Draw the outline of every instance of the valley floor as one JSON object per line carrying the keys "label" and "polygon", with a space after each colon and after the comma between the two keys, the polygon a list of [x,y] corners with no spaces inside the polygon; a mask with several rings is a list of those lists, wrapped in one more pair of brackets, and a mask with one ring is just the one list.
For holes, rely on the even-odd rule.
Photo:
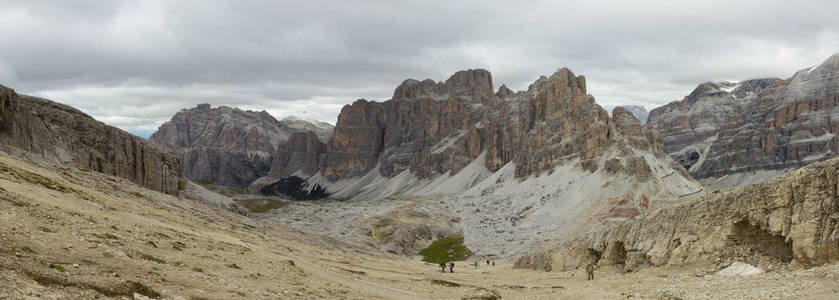
{"label": "valley floor", "polygon": [[125,180],[88,171],[69,168],[49,168],[0,154],[0,299],[51,299],[142,298],[146,295],[169,299],[459,299],[463,297],[497,295],[505,299],[834,299],[839,298],[839,263],[807,270],[775,271],[750,277],[732,278],[717,276],[703,266],[675,269],[660,268],[625,274],[598,269],[595,281],[584,281],[584,271],[553,272],[513,269],[511,261],[499,260],[497,266],[468,266],[469,262],[458,262],[454,273],[441,273],[436,265],[384,253],[308,231],[274,224],[144,189]]}

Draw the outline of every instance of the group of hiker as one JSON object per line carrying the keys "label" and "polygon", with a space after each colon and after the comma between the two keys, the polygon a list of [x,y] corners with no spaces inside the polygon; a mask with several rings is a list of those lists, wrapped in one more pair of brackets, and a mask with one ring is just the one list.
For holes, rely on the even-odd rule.
{"label": "group of hiker", "polygon": [[[589,263],[586,267],[587,279],[588,280],[594,280],[594,271],[595,267],[594,264]],[[449,272],[454,273],[453,269],[455,265],[453,261],[447,264],[445,262],[441,262],[439,266],[441,267],[443,274],[444,272],[445,274],[447,266],[449,268]],[[495,266],[495,261],[486,260],[486,264],[488,265]],[[478,262],[474,262],[474,267],[477,268],[478,266]]]}
{"label": "group of hiker", "polygon": [[[451,262],[447,264],[445,262],[441,262],[439,266],[440,266],[443,273],[445,273],[447,267],[449,268],[449,272],[454,273],[453,269],[455,265],[453,262]],[[486,263],[489,266],[495,266],[496,262],[495,261],[487,260]],[[474,262],[474,267],[477,268],[479,264],[478,262]]]}

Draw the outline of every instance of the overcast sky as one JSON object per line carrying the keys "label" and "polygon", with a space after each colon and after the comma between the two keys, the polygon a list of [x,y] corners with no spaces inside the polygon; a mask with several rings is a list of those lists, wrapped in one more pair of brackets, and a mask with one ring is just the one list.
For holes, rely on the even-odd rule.
{"label": "overcast sky", "polygon": [[505,84],[515,90],[525,89],[530,82],[563,66],[587,77],[589,91],[601,105],[638,104],[650,109],[685,96],[700,82],[789,76],[797,70],[817,64],[839,50],[839,1],[617,1],[611,2],[589,1],[332,1],[0,1],[0,82],[22,93],[41,96],[76,107],[102,121],[145,137],[180,109],[206,103],[269,111],[273,116],[304,115],[334,124],[341,107],[359,98],[387,100],[396,86],[406,78],[444,80],[458,69],[483,68],[492,71],[495,87]]}

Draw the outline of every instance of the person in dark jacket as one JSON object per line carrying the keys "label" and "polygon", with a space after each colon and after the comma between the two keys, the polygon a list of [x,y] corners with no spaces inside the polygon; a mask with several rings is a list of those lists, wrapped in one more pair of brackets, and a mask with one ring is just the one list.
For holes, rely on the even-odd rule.
{"label": "person in dark jacket", "polygon": [[449,262],[449,268],[451,273],[455,273],[453,271],[453,269],[455,265],[452,261],[450,264]]}
{"label": "person in dark jacket", "polygon": [[586,267],[587,276],[587,280],[594,280],[594,265],[592,264],[588,264]]}

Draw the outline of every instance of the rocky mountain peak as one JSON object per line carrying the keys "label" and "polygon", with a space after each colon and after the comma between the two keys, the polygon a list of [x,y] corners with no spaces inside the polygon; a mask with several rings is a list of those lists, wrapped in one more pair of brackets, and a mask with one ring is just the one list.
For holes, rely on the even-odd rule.
{"label": "rocky mountain peak", "polygon": [[577,94],[581,94],[585,95],[587,93],[586,86],[585,77],[581,75],[577,77],[570,69],[563,67],[554,72],[550,77],[541,76],[532,84],[528,87],[528,91],[531,92],[539,88],[541,84],[548,83],[555,86],[567,88]]}
{"label": "rocky mountain peak", "polygon": [[455,94],[465,94],[469,95],[474,94],[493,94],[493,85],[491,73],[489,71],[482,69],[469,69],[471,70],[458,71],[446,80],[445,83]]}
{"label": "rocky mountain peak", "polygon": [[632,113],[640,122],[640,123],[645,124],[647,121],[649,113],[643,106],[635,105],[622,105],[622,107],[626,109]]}
{"label": "rocky mountain peak", "polygon": [[509,89],[506,85],[502,84],[499,88],[495,95],[502,100],[510,98],[515,95],[515,92]]}
{"label": "rocky mountain peak", "polygon": [[735,98],[741,99],[753,96],[756,96],[765,90],[771,88],[778,86],[779,84],[783,83],[783,80],[778,78],[763,78],[759,79],[753,79],[747,80],[737,83],[737,87],[733,91],[732,93]]}
{"label": "rocky mountain peak", "polygon": [[151,141],[168,147],[174,150],[181,156],[185,176],[192,180],[199,180],[221,185],[244,187],[271,171],[273,157],[294,132],[313,131],[320,139],[327,140],[331,134],[332,126],[325,123],[310,122],[299,119],[278,121],[266,111],[253,111],[223,106],[213,107],[208,104],[200,104],[193,108],[181,110],[169,121],[165,123],[150,137]]}
{"label": "rocky mountain peak", "polygon": [[791,169],[839,155],[835,119],[839,112],[834,109],[839,98],[839,56],[834,55],[819,65],[799,71],[787,80],[772,78],[753,79],[735,83],[703,83],[681,101],[668,104],[653,110],[648,123],[662,132],[665,151],[692,173],[694,177],[707,180],[718,187],[746,184],[765,179]]}
{"label": "rocky mountain peak", "polygon": [[446,92],[446,88],[442,83],[438,83],[430,79],[420,81],[412,79],[407,79],[395,89],[392,99],[405,99],[428,98],[438,98],[443,96]]}
{"label": "rocky mountain peak", "polygon": [[481,69],[471,69],[469,70],[459,71],[452,75],[444,82],[436,82],[430,79],[420,81],[413,79],[407,79],[395,89],[392,100],[421,99],[427,98],[437,100],[442,100],[450,97],[482,95],[493,95],[493,89],[492,78],[489,71]]}

